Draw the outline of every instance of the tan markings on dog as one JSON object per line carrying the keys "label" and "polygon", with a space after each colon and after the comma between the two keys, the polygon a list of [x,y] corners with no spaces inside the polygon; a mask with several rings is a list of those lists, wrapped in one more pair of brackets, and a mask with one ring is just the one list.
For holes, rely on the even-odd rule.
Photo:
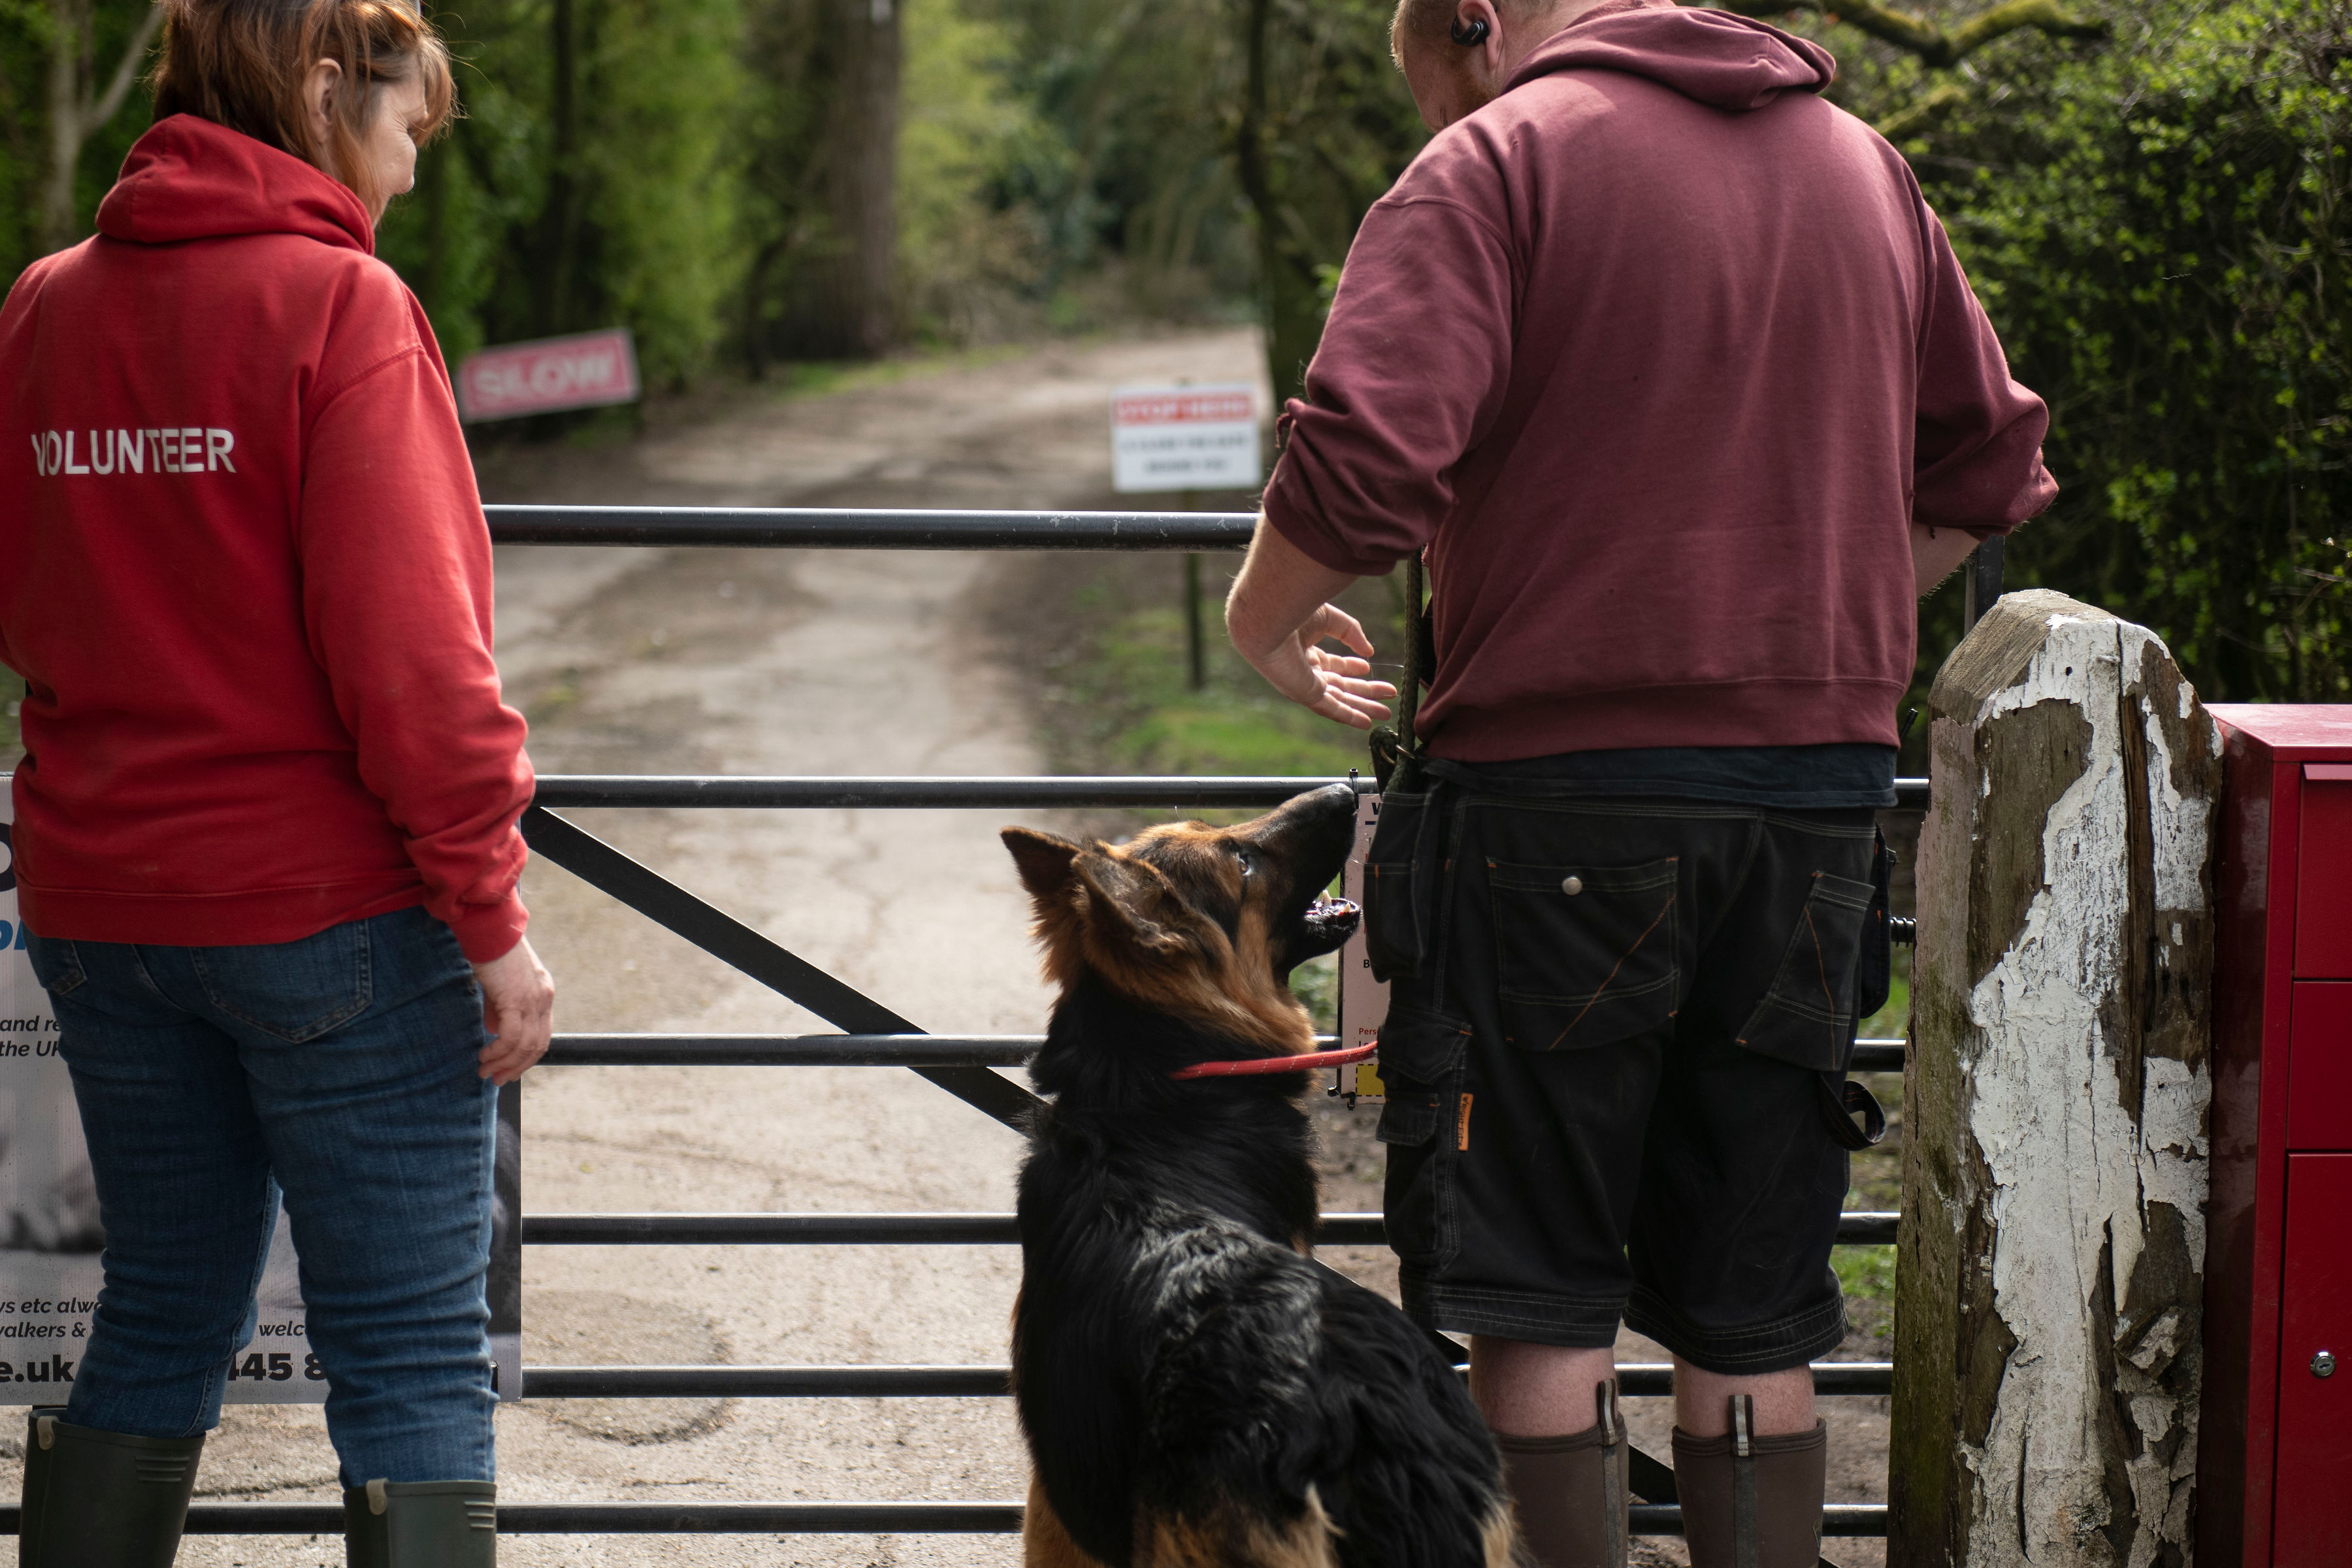
{"label": "tan markings on dog", "polygon": [[1146,1006],[1186,1017],[1276,1055],[1312,1050],[1312,1026],[1305,1007],[1276,976],[1272,930],[1281,900],[1296,892],[1275,875],[1244,877],[1238,850],[1248,847],[1255,824],[1229,830],[1188,822],[1154,826],[1122,847],[1098,842],[1087,847],[1027,828],[1005,828],[1002,836],[1034,900],[1034,934],[1043,949],[1048,982],[1066,988],[1089,966],[1118,991]]}
{"label": "tan markings on dog", "polygon": [[1537,1568],[1533,1559],[1526,1551],[1509,1504],[1500,1503],[1489,1518],[1481,1534],[1486,1568]]}
{"label": "tan markings on dog", "polygon": [[1024,1568],[1104,1568],[1098,1560],[1087,1553],[1073,1542],[1047,1500],[1040,1479],[1033,1470],[1023,1521]]}
{"label": "tan markings on dog", "polygon": [[[1008,1331],[1011,1343],[1017,1349],[1021,1342],[1020,1329],[1023,1298],[1025,1288],[1025,1276],[1022,1285],[1017,1287],[1009,1316]],[[1019,1367],[1017,1353],[1008,1374],[1008,1393],[1017,1394],[1019,1390]]]}
{"label": "tan markings on dog", "polygon": [[1206,1519],[1148,1516],[1140,1522],[1135,1556],[1136,1568],[1337,1568],[1336,1540],[1339,1532],[1321,1505],[1316,1489],[1309,1486],[1303,1516],[1286,1527],[1276,1527],[1263,1520],[1222,1516]]}

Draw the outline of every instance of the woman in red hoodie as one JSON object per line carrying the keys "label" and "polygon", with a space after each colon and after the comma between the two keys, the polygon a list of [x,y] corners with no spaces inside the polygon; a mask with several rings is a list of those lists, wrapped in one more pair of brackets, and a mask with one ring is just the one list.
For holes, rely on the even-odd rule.
{"label": "woman in red hoodie", "polygon": [[0,660],[25,677],[25,761],[13,784],[15,866],[34,969],[52,996],[95,1173],[106,1237],[103,1289],[68,1405],[35,1413],[27,1450],[23,1563],[47,1565],[168,1563],[234,1353],[247,1342],[281,1194],[299,1256],[311,1358],[341,1467],[352,1562],[485,1565],[494,1557],[491,1371],[484,1297],[497,1091],[545,1049],[552,986],[524,939],[516,818],[532,793],[521,718],[502,704],[492,655],[490,548],[445,368],[418,302],[373,252],[374,224],[450,110],[446,52],[414,12],[385,0],[170,0],[156,115],[99,212],[99,236],[27,269],[0,312]]}

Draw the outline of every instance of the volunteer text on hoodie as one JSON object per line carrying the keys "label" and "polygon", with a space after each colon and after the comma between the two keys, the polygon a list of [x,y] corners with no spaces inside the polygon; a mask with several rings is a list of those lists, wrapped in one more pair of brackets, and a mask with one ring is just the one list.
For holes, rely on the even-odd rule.
{"label": "volunteer text on hoodie", "polygon": [[1622,748],[1895,743],[1895,707],[1913,674],[1916,615],[1907,526],[1911,521],[2000,533],[2044,509],[2056,490],[2039,457],[2047,410],[2010,377],[1999,344],[1904,160],[1864,124],[1817,97],[1835,65],[1819,47],[1745,17],[1656,0],[1617,0],[1539,46],[1496,100],[1437,135],[1368,216],[1352,246],[1306,391],[1282,416],[1283,451],[1264,501],[1271,525],[1330,569],[1370,574],[1428,547],[1439,660],[1420,726],[1437,755],[1479,763]]}
{"label": "volunteer text on hoodie", "polygon": [[352,193],[303,162],[216,124],[184,115],[164,119],[138,141],[99,214],[99,236],[28,268],[0,314],[0,659],[25,677],[25,761],[15,777],[14,865],[26,922],[45,937],[188,946],[290,942],[339,922],[421,903],[450,925],[476,963],[511,948],[526,921],[515,888],[525,853],[514,822],[532,792],[521,718],[502,703],[492,658],[490,546],[444,365],[417,301],[373,252],[373,226]]}

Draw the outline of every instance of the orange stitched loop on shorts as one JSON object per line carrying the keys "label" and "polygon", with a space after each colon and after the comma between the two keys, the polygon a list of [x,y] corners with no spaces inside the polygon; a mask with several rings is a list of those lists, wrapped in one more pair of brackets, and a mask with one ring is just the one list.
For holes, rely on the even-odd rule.
{"label": "orange stitched loop on shorts", "polygon": [[1466,1152],[1468,1145],[1468,1131],[1473,1098],[1472,1093],[1465,1092],[1460,1095],[1457,1142],[1458,1152]]}
{"label": "orange stitched loop on shorts", "polygon": [[1605,993],[1626,962],[1635,953],[1670,910],[1678,894],[1670,896],[1650,925],[1621,958],[1599,988],[1547,1049],[1556,1049]]}

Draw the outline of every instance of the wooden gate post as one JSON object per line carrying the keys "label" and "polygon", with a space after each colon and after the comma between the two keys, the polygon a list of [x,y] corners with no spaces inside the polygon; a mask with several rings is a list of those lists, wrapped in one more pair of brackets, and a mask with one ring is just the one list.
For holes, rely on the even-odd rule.
{"label": "wooden gate post", "polygon": [[2221,777],[2216,730],[2155,634],[2053,592],[2007,595],[1954,652],[1933,686],[1933,801],[1919,846],[1916,952],[1896,1295],[1889,1562],[1897,1568],[2179,1568],[2191,1552],[2206,1190],[2213,833]]}

